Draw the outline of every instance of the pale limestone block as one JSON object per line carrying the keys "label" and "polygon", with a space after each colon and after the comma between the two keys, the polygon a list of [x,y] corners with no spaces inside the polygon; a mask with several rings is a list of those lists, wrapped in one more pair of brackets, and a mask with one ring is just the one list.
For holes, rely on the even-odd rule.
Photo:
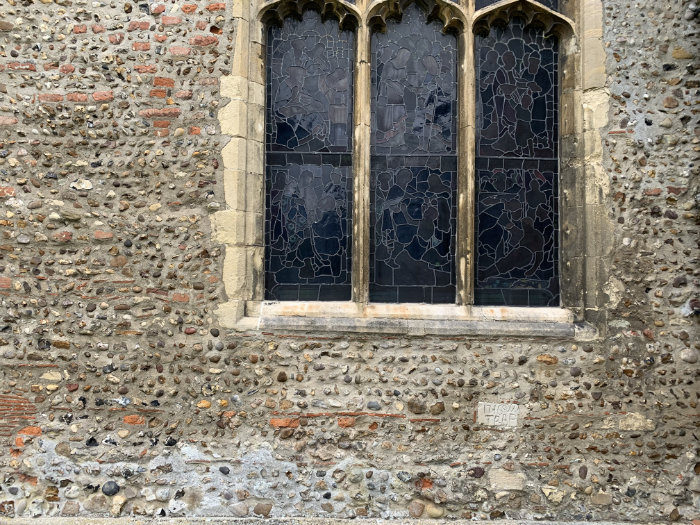
{"label": "pale limestone block", "polygon": [[264,142],[265,136],[265,113],[264,106],[259,105],[248,104],[248,112],[245,120],[248,125],[248,138],[254,141],[260,142]]}
{"label": "pale limestone block", "polygon": [[228,296],[240,300],[252,299],[252,274],[248,270],[248,262],[250,258],[250,253],[245,247],[227,246],[223,269],[223,282]]}
{"label": "pale limestone block", "polygon": [[222,149],[221,155],[222,153],[223,164],[225,168],[229,169],[242,171],[246,170],[247,160],[247,142],[246,138],[236,137],[230,140]]}
{"label": "pale limestone block", "polygon": [[238,211],[246,211],[246,190],[246,172],[239,170],[231,170],[225,169],[223,177],[224,183],[224,192],[226,204],[232,209]]}
{"label": "pale limestone block", "polygon": [[244,22],[240,22],[234,37],[234,48],[231,73],[233,75],[247,78],[248,76],[250,56],[249,49],[249,25]]}
{"label": "pale limestone block", "polygon": [[261,84],[265,83],[264,51],[264,46],[260,43],[250,43],[249,75],[248,76],[251,81]]}
{"label": "pale limestone block", "polygon": [[221,108],[218,113],[218,117],[221,128],[221,133],[235,137],[247,137],[248,133],[248,107],[247,103],[241,100],[233,100]]}
{"label": "pale limestone block", "polygon": [[261,246],[263,242],[263,214],[259,212],[242,211],[229,209],[218,212],[213,215],[211,221],[213,238],[218,242],[231,246]]}
{"label": "pale limestone block", "polygon": [[245,306],[245,301],[241,300],[235,300],[223,303],[220,303],[214,313],[218,317],[219,325],[224,328],[235,328],[238,321],[244,316]]}
{"label": "pale limestone block", "polygon": [[247,171],[255,173],[264,173],[264,143],[252,140],[247,140]]}
{"label": "pale limestone block", "polygon": [[585,168],[585,176],[587,182],[585,186],[585,202],[589,205],[600,205],[606,203],[609,190],[609,181],[605,170],[599,161],[587,164]]}
{"label": "pale limestone block", "polygon": [[584,112],[583,116],[584,130],[591,130],[605,127],[608,123],[609,105],[610,95],[608,90],[595,90],[584,93],[582,99],[583,110]]}
{"label": "pale limestone block", "polygon": [[526,478],[523,473],[508,471],[504,469],[491,469],[488,474],[490,485],[493,490],[523,490],[525,484]]}
{"label": "pale limestone block", "polygon": [[266,93],[264,84],[262,84],[250,81],[248,87],[248,100],[249,104],[254,105],[263,106],[264,108],[265,102],[265,93]]}
{"label": "pale limestone block", "polygon": [[233,100],[239,100],[248,101],[250,89],[248,80],[246,77],[234,75],[220,76],[220,93],[223,98],[229,98]]}
{"label": "pale limestone block", "polygon": [[602,159],[603,150],[602,147],[602,143],[599,129],[585,131],[583,134],[584,150],[583,152],[586,159],[598,160]]}
{"label": "pale limestone block", "polygon": [[225,199],[228,206],[233,209],[239,211],[248,211],[260,213],[264,213],[263,189],[264,191],[264,177],[260,174],[247,173],[239,170],[224,170],[224,183]]}
{"label": "pale limestone block", "polygon": [[601,0],[582,0],[581,12],[586,15],[581,17],[582,21],[582,29],[583,85],[584,90],[595,88],[600,88],[605,85],[606,77],[605,63],[606,59],[602,41],[603,35],[603,9]]}

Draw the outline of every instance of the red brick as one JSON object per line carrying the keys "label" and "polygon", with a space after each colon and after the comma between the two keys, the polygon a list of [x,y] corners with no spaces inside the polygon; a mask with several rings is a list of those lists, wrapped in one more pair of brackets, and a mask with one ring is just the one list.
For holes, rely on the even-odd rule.
{"label": "red brick", "polygon": [[118,44],[122,42],[124,39],[124,33],[115,33],[110,35],[109,34],[109,39],[110,43],[114,44]]}
{"label": "red brick", "polygon": [[218,43],[218,38],[214,36],[209,36],[199,35],[190,39],[189,42],[191,45],[198,46],[205,46],[214,45]]}
{"label": "red brick", "polygon": [[174,16],[163,16],[161,19],[161,23],[164,25],[176,25],[181,23],[182,22],[182,18]]}
{"label": "red brick", "polygon": [[655,188],[651,189],[645,189],[644,191],[644,195],[651,196],[657,196],[661,194],[661,188]]}
{"label": "red brick", "polygon": [[153,81],[153,85],[155,86],[162,87],[174,87],[174,80],[169,78],[163,77],[155,77]]}
{"label": "red brick", "polygon": [[166,35],[156,34],[158,35],[154,35],[154,39],[159,43],[165,42],[167,40],[168,36]]}
{"label": "red brick", "polygon": [[15,124],[18,122],[17,118],[9,116],[0,116],[0,126],[10,126]]}
{"label": "red brick", "polygon": [[82,34],[87,32],[87,25],[75,25],[73,29],[73,33],[78,34]]}
{"label": "red brick", "polygon": [[164,98],[168,95],[167,94],[166,90],[160,89],[153,89],[149,92],[149,96],[157,98]]}
{"label": "red brick", "polygon": [[92,94],[92,98],[96,101],[111,101],[115,98],[112,91],[97,91]]}
{"label": "red brick", "polygon": [[299,426],[300,422],[298,418],[270,418],[270,425],[276,428],[295,428]]}
{"label": "red brick", "polygon": [[63,95],[59,94],[51,94],[48,93],[44,94],[39,94],[38,98],[42,102],[59,102],[63,101],[64,97]]}
{"label": "red brick", "polygon": [[685,193],[689,190],[688,189],[687,187],[679,187],[667,186],[667,190],[669,194],[670,194],[680,195]]}
{"label": "red brick", "polygon": [[172,55],[181,56],[186,56],[190,54],[191,52],[191,48],[182,46],[172,46],[168,49]]}
{"label": "red brick", "polygon": [[69,74],[74,72],[75,71],[75,67],[71,64],[64,64],[60,66],[59,71],[60,73],[65,74]]}
{"label": "red brick", "polygon": [[45,71],[49,71],[53,70],[58,69],[58,65],[57,62],[51,62],[43,64],[43,67]]}
{"label": "red brick", "polygon": [[166,128],[170,126],[171,122],[172,121],[166,120],[156,120],[153,122],[153,126],[157,128]]}
{"label": "red brick", "polygon": [[36,436],[40,436],[42,433],[41,428],[37,426],[27,426],[18,431],[18,434],[25,435]]}
{"label": "red brick", "polygon": [[168,108],[154,108],[144,109],[139,111],[139,115],[146,118],[167,117],[178,117],[182,111],[178,108],[170,107]]}
{"label": "red brick", "polygon": [[12,281],[10,278],[6,277],[0,277],[0,289],[11,289],[12,285]]}
{"label": "red brick", "polygon": [[11,62],[6,65],[10,69],[17,70],[36,71],[36,65],[32,63],[28,62],[22,62],[24,63],[16,62]]}
{"label": "red brick", "polygon": [[187,14],[190,14],[195,12],[197,8],[197,4],[184,4],[181,8],[182,11]]}
{"label": "red brick", "polygon": [[219,3],[214,3],[210,4],[205,8],[210,11],[214,11],[225,10],[226,8],[226,4],[222,2],[217,2]]}
{"label": "red brick", "polygon": [[191,126],[189,129],[189,134],[193,135],[197,135],[201,134],[201,130],[200,127],[195,126]]}
{"label": "red brick", "polygon": [[99,24],[93,24],[91,27],[93,33],[101,33],[105,32],[105,28],[103,25]]}
{"label": "red brick", "polygon": [[131,21],[127,29],[128,32],[139,30],[148,30],[150,26],[150,22],[148,21]]}
{"label": "red brick", "polygon": [[193,94],[191,90],[180,90],[175,93],[175,97],[180,99],[187,100],[191,99]]}
{"label": "red brick", "polygon": [[154,65],[137,65],[133,67],[137,72],[142,73],[154,73],[157,71],[157,67]]}
{"label": "red brick", "polygon": [[15,188],[11,186],[0,186],[0,197],[6,197],[10,196],[10,197],[15,195]]}
{"label": "red brick", "polygon": [[104,231],[100,230],[96,230],[93,235],[96,240],[108,240],[113,238],[113,233],[111,232]]}
{"label": "red brick", "polygon": [[156,129],[153,134],[157,137],[165,137],[169,135],[169,130],[165,129]]}
{"label": "red brick", "polygon": [[132,50],[137,51],[146,51],[150,50],[151,44],[150,46],[150,42],[133,42],[132,45]]}
{"label": "red brick", "polygon": [[142,425],[146,422],[144,417],[139,415],[128,415],[123,417],[123,421],[125,424],[134,425]]}
{"label": "red brick", "polygon": [[88,100],[88,95],[83,93],[74,92],[72,93],[68,93],[66,96],[67,100],[71,102],[87,102]]}
{"label": "red brick", "polygon": [[354,417],[339,417],[338,420],[338,426],[342,428],[347,428],[354,427],[356,420]]}
{"label": "red brick", "polygon": [[165,10],[165,5],[163,4],[156,4],[158,5],[154,5],[151,9],[151,14],[156,15],[163,13]]}
{"label": "red brick", "polygon": [[72,240],[72,236],[73,236],[72,232],[66,231],[61,231],[54,233],[52,236],[55,241],[60,242],[68,242]]}
{"label": "red brick", "polygon": [[189,298],[189,294],[175,293],[174,293],[172,297],[172,300],[176,302],[185,303],[189,302],[190,296]]}
{"label": "red brick", "polygon": [[198,21],[197,23],[196,21],[195,28],[198,30],[205,30],[207,26],[207,22],[205,21]]}

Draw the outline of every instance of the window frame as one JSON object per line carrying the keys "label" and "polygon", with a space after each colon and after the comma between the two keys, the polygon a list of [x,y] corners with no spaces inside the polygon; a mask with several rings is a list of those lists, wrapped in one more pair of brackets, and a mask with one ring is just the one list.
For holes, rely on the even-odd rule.
{"label": "window frame", "polygon": [[[371,35],[391,18],[397,18],[405,6],[413,2],[425,7],[424,0],[356,0],[355,5],[343,0],[254,0],[234,3],[235,34],[232,75],[222,78],[222,94],[231,100],[218,114],[223,133],[232,137],[223,149],[225,197],[229,208],[212,215],[213,236],[226,246],[223,276],[229,301],[220,305],[216,312],[223,325],[242,330],[259,329],[441,334],[486,334],[554,336],[571,336],[577,333],[576,324],[589,319],[595,323],[599,304],[586,305],[586,287],[603,282],[589,251],[595,245],[585,237],[593,211],[586,201],[592,189],[585,185],[583,116],[579,110],[584,83],[579,72],[581,54],[575,24],[565,14],[577,15],[575,2],[565,2],[569,12],[558,13],[534,1],[505,0],[474,12],[474,0],[435,0],[431,16],[441,21],[445,30],[456,32],[458,49],[458,156],[456,261],[457,295],[455,304],[369,303],[370,115],[365,109],[371,104]],[[353,156],[352,300],[340,302],[264,301],[264,212],[265,104],[267,23],[280,23],[288,16],[300,16],[309,7],[337,20],[341,28],[354,28],[356,45]],[[561,307],[494,307],[473,305],[475,141],[475,79],[474,33],[516,16],[522,16],[557,34],[560,40],[560,255]]]}

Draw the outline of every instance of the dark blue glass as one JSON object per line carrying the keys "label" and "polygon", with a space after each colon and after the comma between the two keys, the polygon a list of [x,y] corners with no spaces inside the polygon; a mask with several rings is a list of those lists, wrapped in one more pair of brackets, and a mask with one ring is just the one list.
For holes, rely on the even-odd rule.
{"label": "dark blue glass", "polygon": [[455,37],[443,34],[441,24],[437,22],[427,23],[425,14],[413,3],[403,14],[400,21],[388,21],[386,33],[375,33],[372,37],[371,179],[370,228],[370,300],[376,302],[406,302],[449,303],[455,301],[456,162],[456,75],[457,43]]}
{"label": "dark blue glass", "polygon": [[323,22],[316,12],[306,11],[302,20],[286,19],[283,26],[269,28],[267,52],[266,153],[265,277],[266,300],[349,300],[351,295],[351,233],[352,173],[352,108],[354,33],[339,30],[337,22],[330,20]]}
{"label": "dark blue glass", "polygon": [[[496,3],[501,0],[476,0],[475,7],[478,10]],[[535,0],[547,7],[554,10],[558,10],[558,4],[559,4],[558,0]]]}
{"label": "dark blue glass", "polygon": [[556,38],[545,38],[539,30],[524,26],[524,21],[516,18],[505,28],[492,28],[488,37],[476,37],[477,83],[477,146],[476,275],[475,304],[522,306],[559,306],[558,145],[558,45]]}

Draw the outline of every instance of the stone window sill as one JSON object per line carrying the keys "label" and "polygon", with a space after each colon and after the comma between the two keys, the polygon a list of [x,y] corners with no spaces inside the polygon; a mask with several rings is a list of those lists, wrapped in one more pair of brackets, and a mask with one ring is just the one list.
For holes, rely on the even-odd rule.
{"label": "stone window sill", "polygon": [[594,331],[590,326],[575,324],[572,311],[562,308],[495,307],[415,304],[365,304],[350,302],[251,302],[246,303],[246,315],[236,323],[236,329],[247,331],[298,331],[352,333],[372,333],[415,336],[433,335],[452,336],[511,336],[535,338],[590,338]]}

